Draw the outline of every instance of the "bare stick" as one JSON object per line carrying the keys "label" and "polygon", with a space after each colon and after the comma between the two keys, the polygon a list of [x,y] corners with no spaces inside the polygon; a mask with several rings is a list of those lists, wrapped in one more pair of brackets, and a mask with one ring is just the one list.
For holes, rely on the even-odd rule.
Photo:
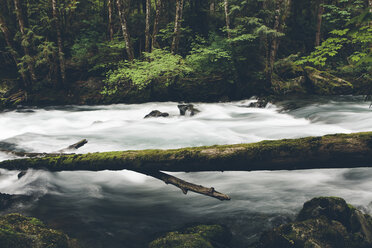
{"label": "bare stick", "polygon": [[[66,151],[75,149],[76,150],[85,145],[85,144],[89,142],[85,139],[82,140],[65,148],[57,151],[58,152],[50,153],[36,153],[22,152],[18,152],[4,149],[0,148],[0,151],[3,152],[14,155],[18,157],[27,157],[31,158],[40,157],[50,156],[48,157],[54,156],[58,156],[62,153],[67,155]],[[70,153],[69,153],[70,155],[72,154]]]}
{"label": "bare stick", "polygon": [[231,199],[228,195],[221,193],[217,191],[212,187],[211,188],[207,188],[201,185],[197,185],[183,180],[168,174],[158,171],[136,171],[138,172],[158,179],[163,181],[167,184],[171,184],[181,189],[184,194],[187,194],[188,191],[191,191],[200,194],[212,197],[218,199],[222,201],[225,200],[229,200]]}
{"label": "bare stick", "polygon": [[76,150],[88,143],[89,142],[85,139],[82,140],[76,143],[71,145],[66,148],[59,150],[58,151],[59,153],[63,153],[67,150],[74,150],[74,149]]}

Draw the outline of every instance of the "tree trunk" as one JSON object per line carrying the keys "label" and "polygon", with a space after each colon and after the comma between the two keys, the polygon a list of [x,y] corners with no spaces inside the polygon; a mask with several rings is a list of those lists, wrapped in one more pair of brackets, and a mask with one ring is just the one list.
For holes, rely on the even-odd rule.
{"label": "tree trunk", "polygon": [[156,10],[154,24],[152,38],[152,50],[154,50],[156,48],[160,48],[160,47],[157,41],[157,35],[159,31],[159,24],[162,7],[162,0],[157,0],[156,5]]}
{"label": "tree trunk", "polygon": [[130,60],[131,62],[134,58],[134,51],[131,43],[129,31],[127,25],[127,20],[126,16],[125,11],[122,10],[121,1],[122,0],[116,0],[118,11],[120,22],[122,29],[124,40],[126,45],[126,49],[129,62]]}
{"label": "tree trunk", "polygon": [[[27,41],[28,40],[25,32],[25,24],[23,16],[23,14],[19,0],[14,0],[15,10],[19,26],[20,31],[22,36],[22,40],[25,41]],[[33,84],[37,80],[33,64],[33,62],[29,60],[32,58],[31,55],[29,48],[25,43],[30,43],[28,42],[21,42],[24,50],[25,55],[29,57],[28,61],[27,59],[27,63],[28,69],[31,77],[31,81]]]}
{"label": "tree trunk", "polygon": [[229,9],[229,4],[228,0],[224,0],[224,4],[225,16],[226,25],[227,35],[229,39],[231,38],[230,25]]}
{"label": "tree trunk", "polygon": [[171,50],[172,54],[173,54],[177,53],[178,49],[179,42],[181,29],[181,24],[183,12],[183,4],[184,0],[177,0],[176,7],[176,11],[174,28],[173,41],[172,40]]}
{"label": "tree trunk", "polygon": [[[10,50],[11,55],[14,61],[16,67],[18,68],[18,58],[17,53],[14,46],[12,36],[10,32],[2,15],[0,15],[0,29],[2,32],[4,36],[6,43]],[[27,77],[25,73],[22,70],[18,70],[22,78],[23,83],[26,85],[27,85]]]}
{"label": "tree trunk", "polygon": [[90,171],[111,170],[121,170],[125,169],[137,171],[171,171],[175,172],[222,171],[246,171],[269,170],[293,170],[327,168],[341,168],[372,167],[372,132],[361,133],[328,135],[320,137],[312,137],[271,141],[263,141],[258,143],[216,146],[187,148],[167,150],[124,151],[83,154],[61,155],[48,155],[41,157],[25,159],[9,160],[0,162],[0,168],[22,170],[30,168],[37,169],[47,169],[51,171],[63,171],[86,170]]}
{"label": "tree trunk", "polygon": [[[284,31],[285,23],[286,19],[288,16],[290,11],[291,1],[292,0],[277,0],[276,3],[275,19],[274,28],[273,28],[276,32],[281,33]],[[270,82],[272,81],[273,71],[278,49],[279,49],[280,40],[279,37],[274,37],[272,40],[270,51],[269,69],[270,73]]]}
{"label": "tree trunk", "polygon": [[146,0],[146,19],[145,36],[146,36],[145,41],[145,50],[146,52],[150,52],[150,26],[151,8],[151,0]]}
{"label": "tree trunk", "polygon": [[109,33],[110,41],[113,41],[114,32],[113,27],[112,15],[113,13],[113,5],[112,0],[108,0],[108,15],[109,29]]}
{"label": "tree trunk", "polygon": [[210,9],[209,7],[210,11],[210,12],[212,15],[215,14],[215,0],[211,0],[210,3]]}
{"label": "tree trunk", "polygon": [[59,12],[57,8],[57,4],[56,0],[52,0],[52,7],[53,13],[54,25],[56,29],[57,37],[58,49],[58,53],[60,69],[62,84],[63,85],[64,85],[66,80],[65,65],[65,59],[63,49],[63,44],[61,32],[60,23]]}
{"label": "tree trunk", "polygon": [[319,0],[317,6],[317,24],[316,31],[315,46],[319,46],[320,45],[321,37],[322,18],[323,12],[324,14],[323,0]]}

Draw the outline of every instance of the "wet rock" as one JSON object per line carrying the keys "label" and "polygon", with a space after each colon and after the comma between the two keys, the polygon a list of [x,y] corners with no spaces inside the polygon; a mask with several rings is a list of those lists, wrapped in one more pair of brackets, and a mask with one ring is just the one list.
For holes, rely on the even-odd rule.
{"label": "wet rock", "polygon": [[229,230],[219,225],[200,225],[191,227],[182,230],[168,233],[162,237],[155,240],[150,243],[149,247],[152,248],[191,248],[222,248],[227,246],[231,239],[231,234]]}
{"label": "wet rock", "polygon": [[24,176],[26,175],[27,171],[24,170],[22,171],[17,175],[18,179],[20,179]]}
{"label": "wet rock", "polygon": [[269,101],[267,99],[261,98],[259,99],[255,102],[250,103],[248,106],[250,108],[264,108],[268,105]]}
{"label": "wet rock", "polygon": [[187,112],[188,114],[189,112],[190,116],[194,116],[196,114],[200,112],[200,110],[196,109],[193,104],[180,104],[177,106],[179,109],[181,117],[182,116],[186,115]]}
{"label": "wet rock", "polygon": [[76,240],[71,239],[66,235],[59,231],[54,230],[50,229],[46,226],[38,219],[29,217],[25,217],[19,214],[8,214],[10,215],[0,216],[0,247],[5,248],[78,248],[79,246]]}
{"label": "wet rock", "polygon": [[305,203],[303,208],[300,212],[295,222],[282,225],[272,230],[267,232],[262,235],[258,247],[263,248],[298,248],[302,247],[317,248],[363,248],[372,247],[372,220],[371,216],[364,214],[352,206],[347,204],[342,198],[332,197],[319,197],[311,200]]}
{"label": "wet rock", "polygon": [[327,72],[319,71],[314,68],[307,66],[305,68],[306,76],[308,80],[309,86],[314,93],[322,95],[333,95],[348,94],[352,93],[353,89],[353,85],[349,82],[343,79],[337,77]]}
{"label": "wet rock", "polygon": [[157,110],[154,110],[152,111],[143,118],[158,117],[168,117],[169,115],[169,114],[164,112],[164,113]]}
{"label": "wet rock", "polygon": [[31,200],[31,198],[30,196],[20,195],[12,195],[0,193],[0,211],[8,210],[9,209],[18,204],[22,204]]}

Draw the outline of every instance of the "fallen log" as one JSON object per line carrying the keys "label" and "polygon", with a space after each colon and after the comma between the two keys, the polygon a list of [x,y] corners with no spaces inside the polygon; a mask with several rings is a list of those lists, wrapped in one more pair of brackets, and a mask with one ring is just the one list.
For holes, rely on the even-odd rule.
{"label": "fallen log", "polygon": [[328,135],[320,137],[311,137],[296,139],[288,139],[269,141],[247,144],[225,145],[162,150],[122,151],[84,154],[48,155],[33,158],[10,160],[0,162],[0,168],[12,170],[22,170],[30,168],[37,169],[46,169],[52,171],[63,171],[86,170],[92,171],[109,170],[158,171],[182,172],[219,171],[244,171],[267,170],[292,170],[326,168],[372,167],[372,132]]}

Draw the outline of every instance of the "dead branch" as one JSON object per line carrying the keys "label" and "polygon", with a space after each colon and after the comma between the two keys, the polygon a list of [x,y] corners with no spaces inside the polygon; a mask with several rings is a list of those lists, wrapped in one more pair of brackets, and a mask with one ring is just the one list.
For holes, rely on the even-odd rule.
{"label": "dead branch", "polygon": [[167,184],[171,184],[181,189],[184,194],[187,194],[188,191],[191,191],[200,194],[212,197],[218,199],[222,201],[225,200],[229,200],[231,199],[228,195],[221,193],[217,191],[212,187],[211,188],[207,188],[201,185],[197,185],[183,180],[171,175],[158,171],[140,171],[140,170],[136,172],[138,172],[158,179],[163,181]]}

